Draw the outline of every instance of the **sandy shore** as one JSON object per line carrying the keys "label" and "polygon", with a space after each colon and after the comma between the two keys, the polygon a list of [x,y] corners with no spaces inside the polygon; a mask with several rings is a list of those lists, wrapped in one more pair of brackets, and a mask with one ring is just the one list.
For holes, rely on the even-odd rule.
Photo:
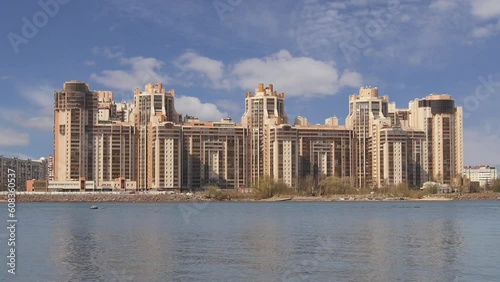
{"label": "sandy shore", "polygon": [[[336,195],[320,197],[304,196],[278,196],[268,199],[259,200],[253,199],[251,195],[246,195],[236,194],[232,197],[222,201],[245,202],[253,201],[268,202],[280,202],[284,201],[303,202],[321,202],[336,201],[340,202],[357,201],[439,201],[500,201],[500,193],[491,193],[482,193],[455,195],[456,194],[426,196],[420,199],[416,199],[404,197],[395,197],[391,195]],[[133,202],[143,203],[170,202],[213,202],[218,200],[205,197],[205,193],[197,193],[193,195],[187,195],[179,193],[174,195],[152,194],[85,194],[63,195],[22,194],[16,196],[16,202]],[[0,202],[6,203],[7,195],[0,195]]]}

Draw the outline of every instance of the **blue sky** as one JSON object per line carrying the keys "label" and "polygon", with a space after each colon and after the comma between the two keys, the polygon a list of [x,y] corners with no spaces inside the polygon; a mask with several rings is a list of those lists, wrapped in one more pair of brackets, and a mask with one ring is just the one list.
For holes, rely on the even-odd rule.
{"label": "blue sky", "polygon": [[36,158],[49,155],[53,148],[52,125],[53,90],[61,89],[64,81],[76,79],[88,82],[93,90],[112,90],[118,100],[132,100],[134,87],[142,88],[147,82],[163,82],[168,89],[175,89],[177,111],[209,120],[229,115],[239,122],[244,109],[244,93],[255,90],[259,82],[273,83],[278,91],[287,94],[286,110],[292,119],[299,115],[307,117],[311,123],[323,123],[325,118],[335,115],[343,121],[348,113],[348,97],[364,85],[376,86],[401,108],[407,107],[410,100],[424,97],[431,93],[450,93],[465,110],[465,160],[468,165],[500,163],[500,113],[500,74],[498,60],[500,37],[500,3],[495,0],[402,0],[398,1],[364,0],[329,1],[313,0],[286,1],[212,0],[163,1],[159,0],[105,0],[97,1],[59,0],[5,1],[1,4],[0,77],[0,154]]}

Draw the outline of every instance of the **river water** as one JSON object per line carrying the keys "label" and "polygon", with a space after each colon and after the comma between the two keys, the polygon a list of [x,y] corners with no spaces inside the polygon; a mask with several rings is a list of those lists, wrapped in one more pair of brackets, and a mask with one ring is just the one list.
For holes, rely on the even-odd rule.
{"label": "river water", "polygon": [[[154,204],[102,203],[97,210],[89,209],[90,204],[28,203],[18,205],[16,237],[16,275],[7,274],[7,233],[5,227],[0,232],[0,248],[3,260],[0,275],[0,281],[500,281],[500,202],[338,202],[312,203],[280,202],[276,203],[184,203]],[[2,203],[0,215],[6,223],[7,206]]]}

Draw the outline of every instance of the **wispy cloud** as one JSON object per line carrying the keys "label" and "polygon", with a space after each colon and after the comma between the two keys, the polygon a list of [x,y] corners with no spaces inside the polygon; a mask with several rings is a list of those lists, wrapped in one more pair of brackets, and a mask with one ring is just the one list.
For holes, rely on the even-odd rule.
{"label": "wispy cloud", "polygon": [[14,129],[6,127],[0,127],[0,148],[11,147],[21,147],[28,146],[30,138],[29,139],[29,134],[22,132],[20,132]]}
{"label": "wispy cloud", "polygon": [[136,88],[140,87],[150,82],[162,82],[166,83],[170,81],[170,77],[162,72],[162,67],[164,66],[164,62],[155,58],[139,57],[117,57],[121,66],[125,66],[125,70],[104,70],[99,73],[91,73],[91,80],[97,82],[106,87],[127,91],[131,91]]}
{"label": "wispy cloud", "polygon": [[94,61],[93,61],[87,60],[89,61],[85,61],[82,63],[86,66],[96,66],[96,62]]}
{"label": "wispy cloud", "polygon": [[32,129],[49,132],[53,130],[53,95],[55,87],[46,84],[28,86],[23,84],[16,86],[16,89],[19,94],[20,99],[24,100],[24,106],[22,110],[11,109],[11,108],[0,107],[0,119],[5,123],[13,124],[21,128]]}

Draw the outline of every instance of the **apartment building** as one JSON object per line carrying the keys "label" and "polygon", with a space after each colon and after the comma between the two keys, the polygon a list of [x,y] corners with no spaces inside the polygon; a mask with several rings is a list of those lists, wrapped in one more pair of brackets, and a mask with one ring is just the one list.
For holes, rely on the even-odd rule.
{"label": "apartment building", "polygon": [[[285,94],[275,91],[273,85],[259,84],[254,93],[248,92],[245,98],[245,112],[239,125],[228,118],[215,122],[200,122],[196,117],[186,116],[183,122],[174,105],[175,94],[173,90],[166,91],[162,84],[146,84],[144,91],[134,90],[134,104],[114,102],[113,93],[106,91],[90,91],[88,85],[82,82],[70,81],[65,84],[62,91],[55,93],[55,140],[54,157],[49,160],[52,179],[62,181],[91,181],[94,189],[101,189],[101,184],[152,189],[203,189],[213,184],[226,189],[252,187],[265,175],[295,188],[307,177],[312,177],[317,184],[323,178],[333,176],[349,180],[352,186],[374,188],[404,183],[412,187],[420,187],[424,182],[434,179],[447,185],[462,169],[463,163],[462,108],[455,107],[450,95],[432,95],[410,102],[408,109],[398,109],[395,103],[389,103],[389,96],[379,96],[377,88],[365,87],[349,98],[349,112],[345,126],[340,126],[337,117],[325,118],[325,125],[310,125],[306,117],[298,116],[292,126],[285,111]],[[123,186],[121,180],[130,183]]]}
{"label": "apartment building", "polygon": [[147,173],[146,186],[139,186],[148,189],[169,189],[180,190],[182,187],[182,126],[170,121],[165,121],[165,116],[160,117],[154,117],[149,130],[149,139],[151,143],[147,148]]}
{"label": "apartment building", "polygon": [[242,125],[248,129],[249,139],[250,179],[250,184],[254,185],[272,169],[269,166],[271,162],[269,153],[271,148],[267,147],[271,144],[265,140],[268,138],[269,128],[279,125],[289,123],[287,115],[285,111],[285,94],[276,92],[272,84],[267,87],[263,84],[259,84],[259,88],[255,89],[255,93],[247,92],[245,100],[245,112],[242,118]]}
{"label": "apartment building", "polygon": [[93,166],[92,159],[93,155],[92,148],[92,140],[93,142],[92,130],[98,106],[98,101],[96,93],[89,90],[89,86],[83,82],[75,81],[69,81],[64,84],[62,91],[55,92],[54,97],[54,162],[55,180],[77,180],[81,178],[92,179]]}
{"label": "apartment building", "polygon": [[429,177],[429,181],[433,180],[440,183],[448,184],[452,183],[453,178],[462,174],[464,160],[463,159],[463,111],[462,107],[455,107],[455,102],[449,94],[432,94],[423,99],[417,99],[410,102],[409,106],[410,110],[409,121],[410,126],[425,133],[424,150],[423,149],[424,157],[423,166]]}
{"label": "apartment building", "polygon": [[43,158],[37,160],[25,159],[21,159],[14,157],[8,157],[0,156],[0,191],[3,191],[7,190],[8,179],[9,169],[13,169],[15,171],[16,179],[16,191],[26,191],[26,181],[31,180],[47,180],[48,174],[48,164],[47,159]]}
{"label": "apartment building", "polygon": [[376,119],[385,119],[388,115],[388,106],[389,100],[388,96],[379,97],[378,88],[366,87],[361,87],[359,94],[354,94],[349,97],[349,114],[346,120],[346,127],[354,132],[353,154],[355,155],[354,164],[355,172],[354,179],[357,187],[373,187],[372,176],[371,148],[370,140],[372,133],[372,126]]}
{"label": "apartment building", "polygon": [[104,184],[117,179],[122,179],[126,181],[133,181],[136,179],[135,152],[135,126],[123,123],[115,123],[113,124],[106,124],[96,125],[92,128],[93,144],[93,176],[90,180],[95,182],[96,187],[100,187]]}
{"label": "apartment building", "polygon": [[245,127],[238,125],[229,118],[225,118],[218,122],[201,122],[195,119],[189,119],[182,125],[183,143],[183,187],[189,187],[193,189],[198,189],[213,185],[226,189],[235,189],[248,187],[248,167],[249,163],[247,158],[248,146],[247,131]]}
{"label": "apartment building", "polygon": [[492,185],[498,177],[497,168],[483,165],[481,166],[463,166],[462,176],[467,179],[473,182],[478,182],[481,187],[485,188]]}
{"label": "apartment building", "polygon": [[146,188],[151,187],[153,171],[151,171],[153,161],[152,157],[153,151],[153,144],[151,128],[152,128],[152,120],[161,118],[161,122],[171,122],[175,124],[179,124],[180,118],[175,109],[174,100],[175,94],[174,90],[166,91],[162,84],[154,84],[146,84],[144,92],[137,89],[134,90],[134,107],[133,118],[136,129],[136,154],[137,174],[138,187]]}
{"label": "apartment building", "polygon": [[354,175],[355,170],[353,166],[354,162],[353,155],[353,132],[342,126],[338,126],[338,120],[332,121],[331,118],[325,120],[326,125],[317,125],[297,126],[298,143],[299,153],[299,177],[304,178],[311,175],[317,184],[322,178],[333,176],[346,179],[347,178],[351,179]]}

